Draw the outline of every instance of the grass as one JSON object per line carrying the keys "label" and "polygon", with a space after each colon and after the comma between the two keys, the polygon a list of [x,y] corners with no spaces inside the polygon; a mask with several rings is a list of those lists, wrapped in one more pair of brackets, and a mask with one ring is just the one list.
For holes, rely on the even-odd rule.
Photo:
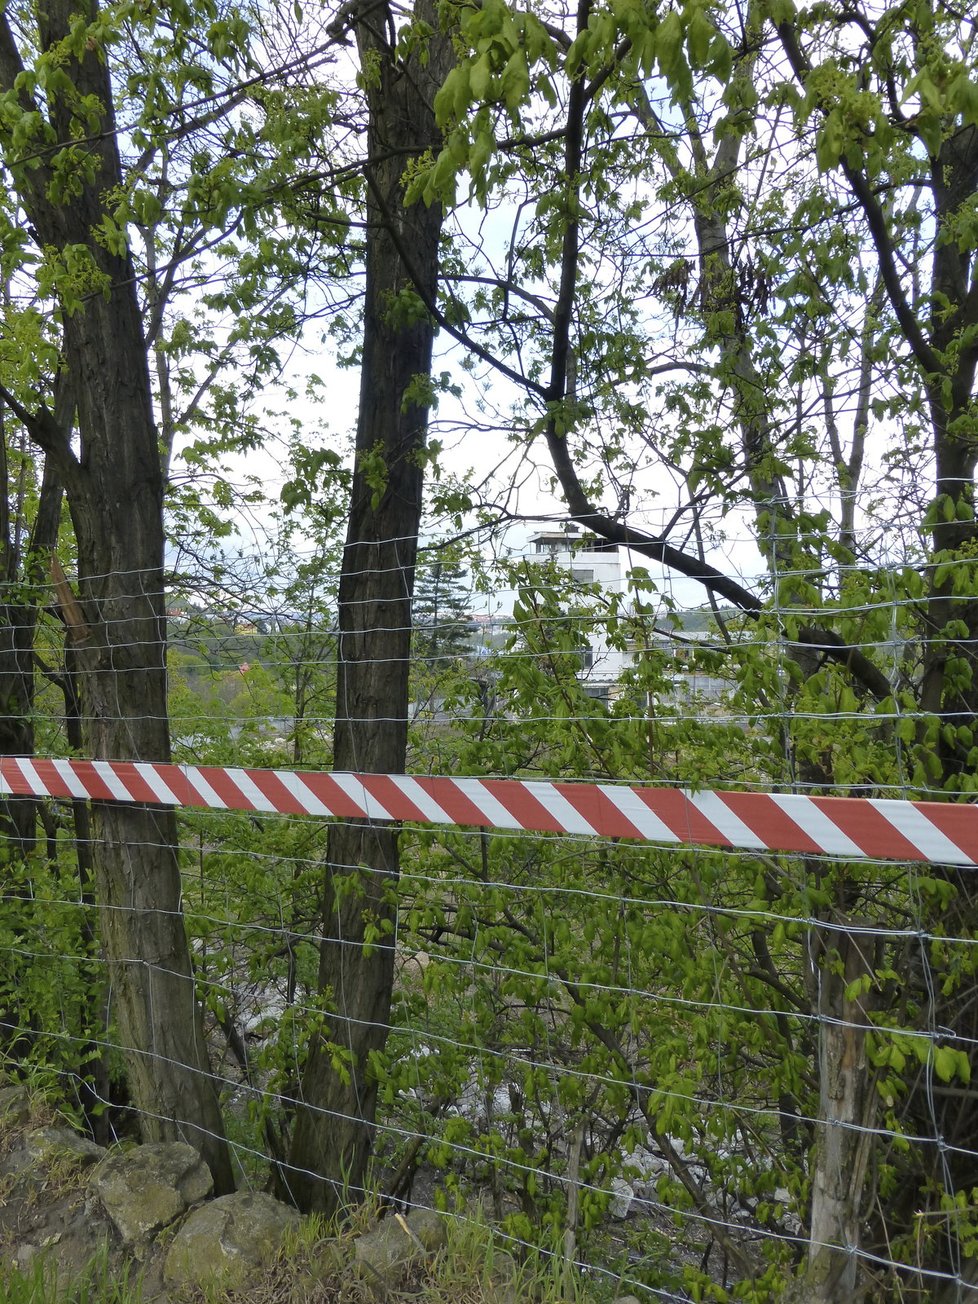
{"label": "grass", "polygon": [[280,1259],[260,1280],[224,1297],[228,1304],[342,1304],[486,1304],[590,1304],[598,1298],[577,1281],[572,1302],[560,1289],[564,1277],[562,1263],[551,1256],[531,1253],[520,1262],[501,1245],[491,1226],[474,1210],[446,1217],[447,1242],[441,1250],[405,1265],[398,1279],[389,1286],[366,1271],[354,1256],[355,1239],[375,1225],[376,1208],[362,1206],[340,1230],[307,1218],[282,1252]]}
{"label": "grass", "polygon": [[127,1266],[120,1273],[112,1269],[106,1253],[103,1251],[93,1257],[83,1271],[69,1283],[60,1281],[48,1262],[40,1255],[25,1273],[16,1269],[0,1283],[0,1303],[5,1304],[110,1304],[143,1304],[141,1275]]}

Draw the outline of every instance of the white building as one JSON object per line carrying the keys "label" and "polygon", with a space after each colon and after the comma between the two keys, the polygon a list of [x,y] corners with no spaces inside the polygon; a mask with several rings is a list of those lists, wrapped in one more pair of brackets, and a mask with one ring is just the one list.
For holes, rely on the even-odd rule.
{"label": "white building", "polygon": [[[581,584],[597,584],[602,594],[622,594],[626,586],[628,562],[623,565],[622,549],[570,524],[561,528],[542,531],[530,538],[522,558],[529,563],[553,562]],[[650,632],[647,645],[657,647],[675,659],[671,688],[663,699],[675,704],[712,703],[722,700],[731,685],[725,680],[696,669],[693,655],[697,644],[714,644],[718,637],[707,613],[691,611],[680,617],[680,633],[678,637],[664,630]],[[642,652],[637,648],[625,650],[609,647],[604,632],[604,621],[596,618],[586,648],[581,649],[582,666],[580,675],[585,691],[591,696],[602,701],[615,700],[622,675]],[[595,596],[595,612],[601,611],[601,598]]]}
{"label": "white building", "polygon": [[[561,528],[542,531],[530,538],[523,558],[530,564],[552,562],[569,573],[572,579],[581,584],[598,584],[603,593],[622,593],[624,575],[619,547],[580,530],[577,526],[571,524]],[[606,700],[615,696],[615,689],[624,671],[634,662],[632,653],[609,647],[604,634],[603,622],[597,619],[588,639],[588,646],[581,649],[582,665],[581,677],[586,692],[595,699]]]}

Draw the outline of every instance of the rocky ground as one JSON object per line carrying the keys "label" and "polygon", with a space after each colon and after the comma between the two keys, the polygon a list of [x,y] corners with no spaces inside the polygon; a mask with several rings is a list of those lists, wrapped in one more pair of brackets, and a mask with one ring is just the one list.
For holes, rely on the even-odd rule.
{"label": "rocky ground", "polygon": [[[412,1286],[416,1291],[447,1242],[445,1220],[427,1210],[389,1217],[357,1234],[324,1239],[295,1212],[262,1191],[245,1191],[214,1199],[210,1174],[192,1147],[178,1141],[106,1151],[55,1118],[38,1116],[24,1087],[0,1086],[0,1285],[12,1289],[13,1278],[47,1284],[51,1297],[79,1295],[79,1283],[88,1282],[87,1299],[100,1299],[110,1291],[118,1298],[164,1304],[225,1297],[290,1304],[389,1299]],[[502,1272],[482,1298],[486,1304],[507,1304],[513,1288]],[[103,1283],[97,1290],[92,1273]]]}
{"label": "rocky ground", "polygon": [[421,1298],[433,1304],[516,1304],[535,1295],[510,1256],[486,1250],[481,1258],[464,1263],[448,1254],[449,1221],[428,1209],[394,1214],[334,1236],[323,1236],[320,1227],[262,1191],[246,1191],[213,1199],[211,1176],[191,1146],[178,1142],[103,1149],[48,1112],[38,1111],[24,1086],[0,1086],[0,1300],[46,1304],[57,1299],[94,1304],[214,1304],[215,1300],[270,1304],[394,1304]]}

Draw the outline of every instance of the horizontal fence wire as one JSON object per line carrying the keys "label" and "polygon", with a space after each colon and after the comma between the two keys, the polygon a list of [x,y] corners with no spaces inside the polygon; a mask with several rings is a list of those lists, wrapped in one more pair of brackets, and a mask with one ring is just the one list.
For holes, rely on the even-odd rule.
{"label": "horizontal fence wire", "polygon": [[[4,1064],[39,1063],[83,1117],[97,1103],[108,1140],[129,1141],[154,1114],[123,1090],[127,1059],[180,1068],[161,1044],[127,1045],[119,1029],[119,981],[124,970],[143,984],[150,1005],[177,989],[183,1018],[202,1008],[208,1079],[216,1085],[239,1186],[343,1181],[304,1162],[289,1141],[303,1112],[343,1127],[361,1121],[359,1107],[329,1108],[306,1093],[309,1050],[324,1037],[341,1067],[363,1033],[375,1037],[370,1072],[379,1092],[368,1175],[346,1192],[439,1211],[457,1224],[488,1216],[499,1243],[517,1257],[536,1255],[598,1294],[681,1301],[733,1293],[768,1300],[820,1249],[853,1259],[874,1298],[957,1301],[970,1293],[978,1131],[971,1126],[978,932],[969,910],[978,858],[978,809],[927,771],[920,753],[971,722],[966,705],[949,704],[937,726],[912,693],[921,599],[900,587],[929,573],[923,561],[878,570],[838,563],[824,605],[779,591],[810,572],[783,570],[760,622],[723,609],[687,609],[622,575],[619,588],[562,574],[547,556],[508,560],[489,595],[463,576],[451,615],[430,599],[388,622],[363,605],[360,632],[411,633],[410,672],[407,720],[337,703],[337,568],[319,572],[323,601],[314,616],[260,591],[195,597],[149,572],[70,581],[106,644],[89,669],[72,671],[53,612],[65,588],[42,586],[36,644],[44,668],[32,705],[33,754],[0,756],[0,997]],[[164,668],[175,762],[83,759],[66,741],[85,713],[65,685]],[[871,1159],[874,1200],[861,1208],[858,1244],[819,1235],[813,1212],[821,1161],[839,1137]],[[409,774],[336,771],[331,761],[337,716],[361,731],[395,719],[409,727]],[[189,939],[193,976],[146,954],[108,959],[99,932],[138,929],[151,918],[181,922]],[[889,676],[889,698],[847,695],[831,632]],[[390,1004],[367,1014],[343,995],[373,956],[391,972]],[[367,835],[397,836],[397,860],[337,855],[335,833],[351,820]],[[113,602],[137,595],[166,617],[166,647],[145,626],[130,643]],[[108,900],[92,868],[117,836],[131,893]],[[163,907],[141,896],[150,865],[179,868],[180,891]],[[852,1064],[859,1109],[840,1109],[826,1075],[828,1064]],[[791,667],[805,623],[819,693],[799,694]],[[118,812],[172,807],[178,819],[127,827]],[[357,928],[331,900],[338,891],[370,900]],[[930,643],[968,655],[973,639],[937,630]],[[37,829],[17,840],[25,801]],[[328,953],[334,980],[324,989],[319,966]]]}
{"label": "horizontal fence wire", "polygon": [[[652,1075],[636,1036],[629,1082],[614,1062],[603,1067],[567,1040],[568,990],[587,991],[615,1006],[630,1001],[629,1026],[662,1036],[662,1017],[675,1024],[677,1005],[699,1019],[818,1028],[825,1018],[817,1012],[735,1002],[717,986],[702,1000],[659,991],[649,977],[657,962],[640,941],[623,943],[624,966],[633,982],[589,981],[583,953],[575,974],[561,973],[554,948],[541,938],[542,965],[522,968],[491,945],[481,952],[476,928],[460,948],[432,938],[422,950],[410,893],[431,888],[477,901],[504,892],[514,903],[543,895],[545,885],[418,876],[405,872],[393,937],[376,944],[395,956],[395,1018],[390,1025],[389,1068],[398,1090],[374,1127],[378,1152],[392,1156],[409,1144],[437,1154],[437,1172],[482,1174],[502,1191],[501,1208],[515,1210],[530,1184],[542,1208],[567,1189],[566,1155],[559,1139],[585,1101],[645,1092],[653,1105],[644,1112],[619,1097],[617,1118],[599,1110],[588,1121],[588,1148],[601,1158],[591,1176],[575,1179],[580,1194],[605,1210],[605,1247],[670,1232],[673,1254],[692,1256],[715,1236],[734,1236],[762,1264],[765,1245],[789,1252],[808,1244],[776,1152],[785,1107],[756,1069],[734,1090],[708,1075],[699,1091],[650,1082]],[[279,892],[255,891],[248,908],[266,912],[262,922],[240,909],[206,915],[207,902],[239,897],[242,849],[224,848],[222,834],[212,829],[199,852],[209,871],[203,878],[186,864],[183,908],[195,947],[198,995],[209,1011],[214,1068],[232,1114],[251,1115],[305,1107],[268,1059],[301,1054],[297,1039],[283,1048],[280,1027],[287,1021],[294,1031],[319,1009],[306,1001],[299,983],[289,997],[286,972],[258,956],[298,945],[313,954],[324,936],[286,924],[295,897],[289,885],[295,865],[284,853],[266,867]],[[737,910],[698,902],[638,899],[554,883],[536,923],[543,929],[560,918],[593,919],[599,906],[619,929],[623,907],[648,917],[682,914],[706,923]],[[579,1270],[651,1297],[683,1300],[687,1293],[658,1286],[636,1247],[604,1260],[590,1247]],[[978,1161],[978,1152],[881,1117],[875,1123],[834,1122],[884,1145]],[[3,947],[7,967],[21,961],[50,966],[105,967],[102,958],[46,950],[32,940],[18,948]],[[930,1054],[957,1041],[951,1030],[904,1023],[894,1029],[875,1019],[850,1025],[881,1037],[926,1040]],[[475,987],[509,992],[491,1028],[476,1039],[463,1034]],[[68,1059],[83,1047],[119,1051],[118,1041],[72,1035],[67,1021],[42,1036]],[[257,1140],[235,1139],[233,1146],[242,1180],[254,1182],[272,1156]],[[31,904],[35,920],[66,912],[96,912],[95,905],[36,894]],[[691,1207],[669,1164],[680,1164],[705,1193],[699,1207]],[[927,958],[934,939],[892,930],[887,939]],[[856,1255],[877,1269],[904,1268],[904,1262],[861,1247]],[[817,1111],[796,1111],[791,1122],[816,1134],[827,1124]],[[501,1233],[504,1243],[530,1248],[513,1217]],[[921,1266],[913,1269],[923,1280],[954,1282],[954,1274]],[[434,835],[452,839],[450,830],[414,831],[421,854]],[[742,921],[749,931],[762,919],[769,930],[777,916],[757,910]],[[508,1018],[524,1019],[532,1007],[534,1028],[515,1036]],[[303,869],[348,872],[320,856],[311,858]],[[671,1111],[675,1133],[648,1125],[665,1108]],[[249,1048],[243,1061],[230,1050],[229,1026]],[[526,849],[546,855],[560,837],[543,845],[525,831]],[[6,1019],[2,1024],[7,1035],[35,1031]],[[814,919],[790,919],[802,934],[819,926]],[[656,848],[671,860],[692,853],[685,848]],[[701,967],[718,963],[701,944],[697,959]],[[422,990],[426,1001],[410,1008],[409,993]],[[243,817],[225,810],[218,815],[230,826]],[[23,906],[23,899],[5,893],[4,906]],[[565,845],[575,865],[576,839]],[[154,1059],[156,1051],[126,1048]],[[495,1132],[506,1144],[486,1144]],[[324,938],[343,947],[341,934]]]}

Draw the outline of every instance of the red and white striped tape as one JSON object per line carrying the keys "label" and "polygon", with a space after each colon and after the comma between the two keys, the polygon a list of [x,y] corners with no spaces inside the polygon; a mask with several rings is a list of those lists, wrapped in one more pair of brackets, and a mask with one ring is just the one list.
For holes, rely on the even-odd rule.
{"label": "red and white striped tape", "polygon": [[978,865],[978,806],[917,801],[689,790],[672,787],[643,787],[593,783],[288,771],[133,762],[0,757],[0,795],[38,796],[443,825],[459,825],[632,839],[665,844],[700,844],[724,848],[834,855],[852,859],[879,858],[969,866]]}

